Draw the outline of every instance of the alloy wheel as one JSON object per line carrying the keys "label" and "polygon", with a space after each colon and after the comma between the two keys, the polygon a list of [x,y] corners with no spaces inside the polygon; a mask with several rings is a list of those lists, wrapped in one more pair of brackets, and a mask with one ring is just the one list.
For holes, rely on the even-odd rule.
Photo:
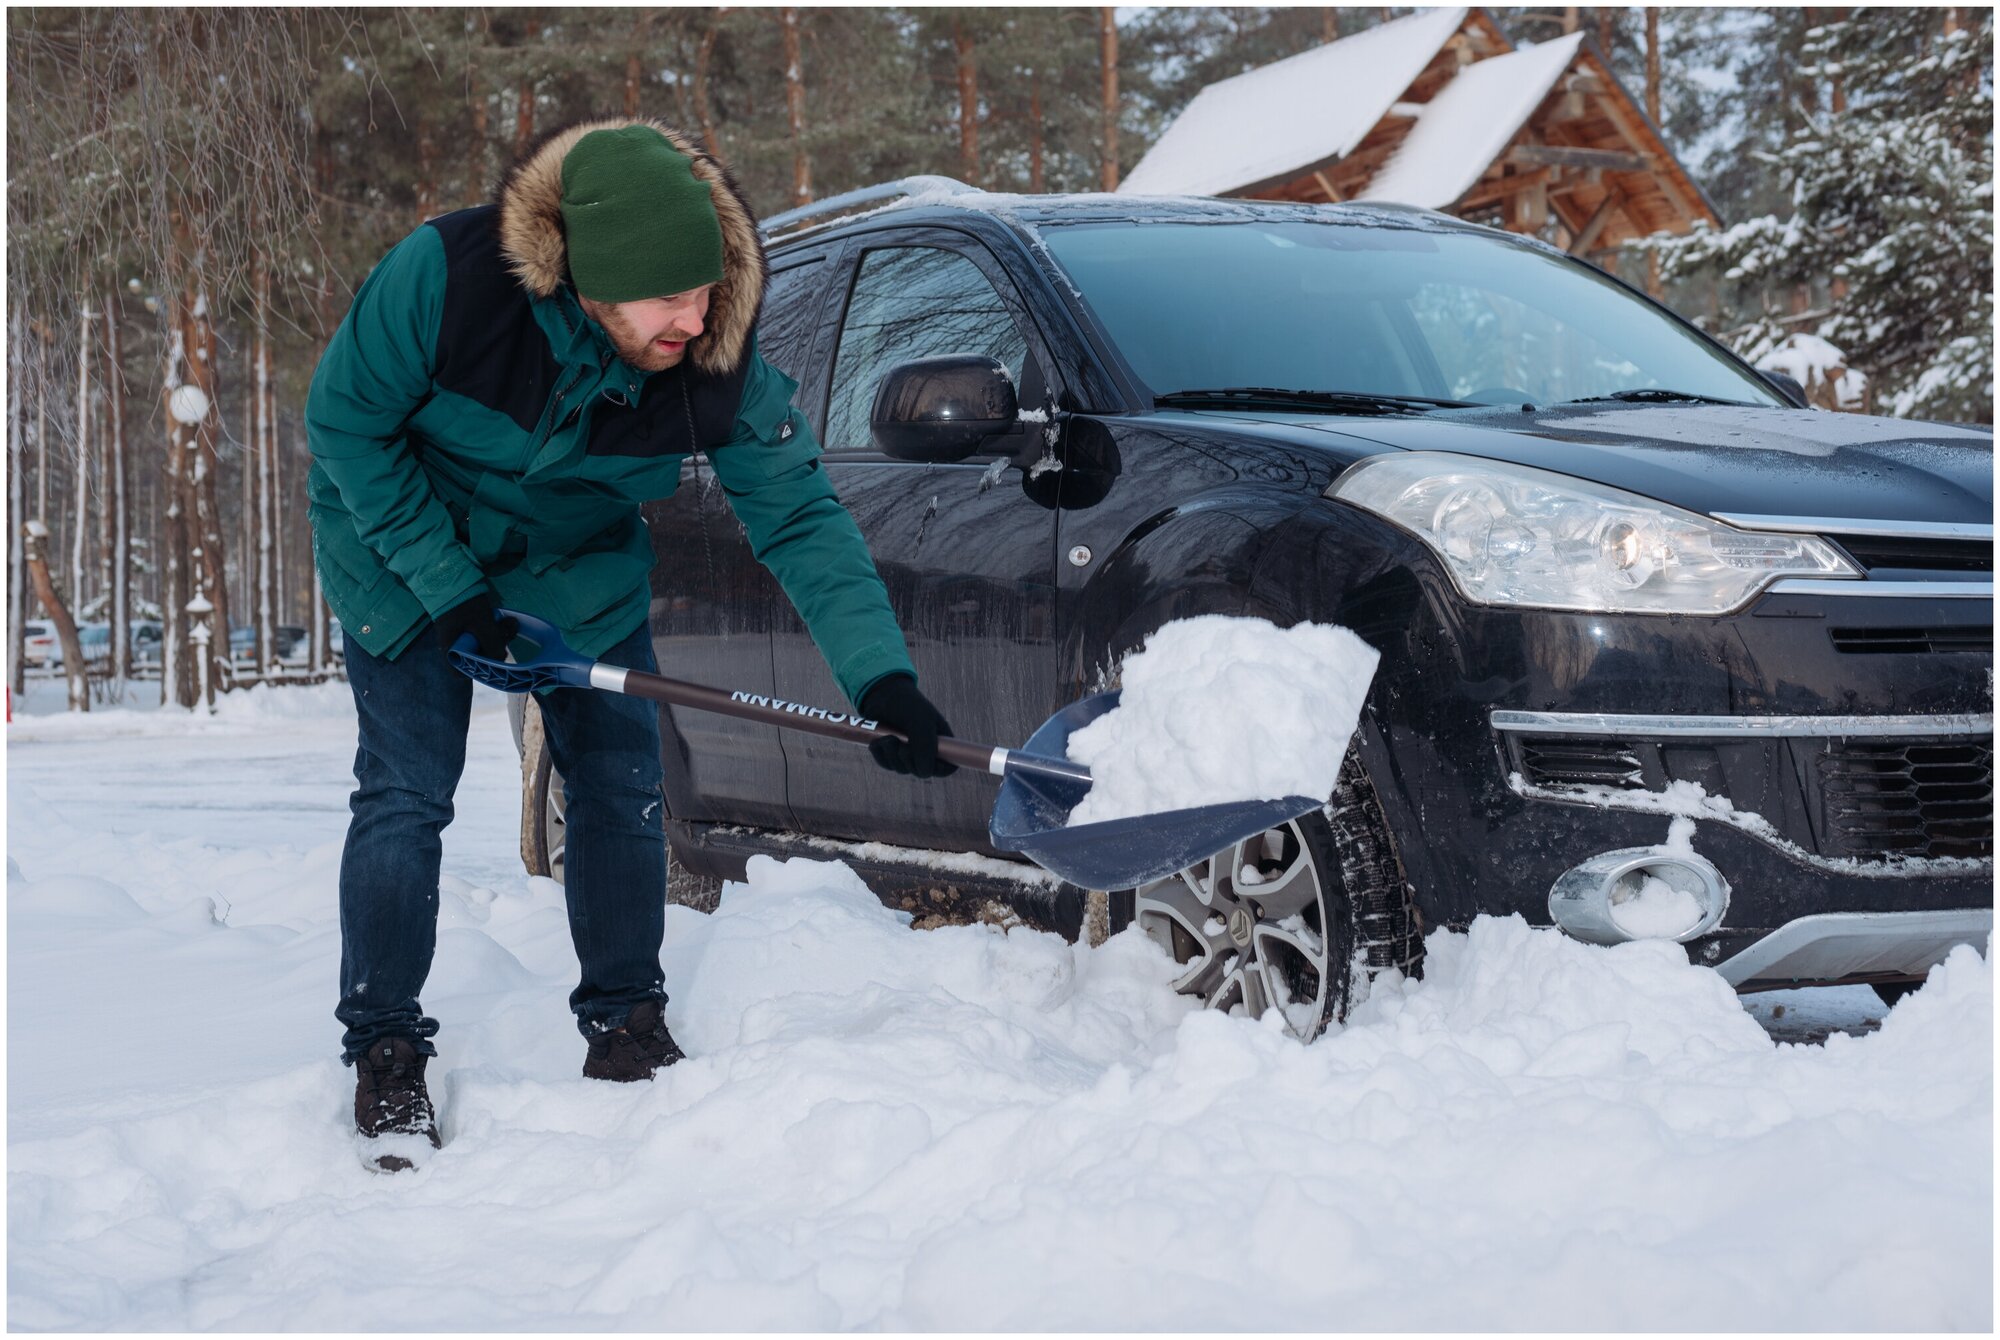
{"label": "alloy wheel", "polygon": [[1308,842],[1298,820],[1241,842],[1169,877],[1135,889],[1134,918],[1145,932],[1181,965],[1175,990],[1200,997],[1208,1007],[1258,1018],[1274,1006],[1283,1014],[1287,1033],[1309,1042],[1333,1016],[1334,994],[1345,992],[1349,965],[1336,960],[1336,947],[1349,937],[1328,933],[1329,901],[1344,908],[1336,882],[1330,899],[1328,883],[1336,878],[1314,842]]}

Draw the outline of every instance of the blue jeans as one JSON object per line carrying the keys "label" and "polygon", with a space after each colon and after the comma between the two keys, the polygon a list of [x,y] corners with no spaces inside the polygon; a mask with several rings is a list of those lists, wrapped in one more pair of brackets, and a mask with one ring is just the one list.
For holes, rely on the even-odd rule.
{"label": "blue jeans", "polygon": [[[450,666],[428,627],[394,659],[372,657],[350,638],[345,663],[360,719],[351,817],[340,868],[341,998],[335,1015],[344,1026],[343,1060],[350,1064],[382,1037],[409,1038],[428,1056],[439,1024],[424,1015],[418,1001],[435,949],[442,831],[454,816],[452,797],[463,769],[473,682]],[[565,782],[566,851],[565,896],[582,979],[569,1001],[585,1037],[620,1026],[637,1003],[666,1000],[658,952],[663,938],[666,874],[658,713],[654,703],[598,690],[562,688],[538,696],[553,766]],[[649,671],[656,669],[649,629],[643,626],[599,658],[608,664]]]}

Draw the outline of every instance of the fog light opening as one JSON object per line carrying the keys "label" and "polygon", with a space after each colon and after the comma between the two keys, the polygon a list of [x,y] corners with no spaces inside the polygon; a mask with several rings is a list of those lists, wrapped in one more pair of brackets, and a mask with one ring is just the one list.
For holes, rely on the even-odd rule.
{"label": "fog light opening", "polygon": [[1635,939],[1677,939],[1695,928],[1705,912],[1699,897],[1700,881],[1693,871],[1678,865],[1639,866],[1620,876],[1609,891],[1608,898],[1612,920]]}
{"label": "fog light opening", "polygon": [[1551,890],[1549,903],[1552,920],[1570,936],[1589,943],[1607,945],[1642,939],[1661,939],[1685,942],[1707,933],[1720,924],[1728,905],[1728,885],[1711,862],[1689,851],[1652,847],[1607,852],[1584,862],[1558,878]]}

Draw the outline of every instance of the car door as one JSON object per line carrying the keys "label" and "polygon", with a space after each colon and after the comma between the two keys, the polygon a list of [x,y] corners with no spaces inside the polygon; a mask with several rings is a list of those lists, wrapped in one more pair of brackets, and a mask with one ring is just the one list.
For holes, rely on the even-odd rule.
{"label": "car door", "polygon": [[[893,460],[874,446],[869,420],[877,383],[897,363],[946,354],[991,355],[1009,370],[1024,408],[1040,407],[1047,399],[1046,350],[1007,273],[978,239],[948,228],[864,235],[846,255],[846,295],[832,349],[823,433],[823,467],[870,546],[924,689],[961,738],[1016,746],[1052,711],[1055,677],[1053,489],[1031,488],[1026,473],[1005,466],[1026,440],[1020,433],[994,440],[994,449],[950,465]],[[995,782],[966,772],[927,783],[882,773],[865,749],[791,732],[784,741],[793,813],[804,831],[912,846],[984,851]],[[787,605],[777,614],[774,641],[777,692],[794,701],[839,705],[842,697],[808,632]]]}
{"label": "car door", "polygon": [[[755,557],[705,456],[695,455],[684,463],[677,493],[644,509],[657,560],[652,575],[652,635],[663,675],[762,694],[773,694],[772,617],[784,599]],[[789,828],[793,820],[786,797],[785,760],[777,728],[738,721],[711,713],[662,707],[662,745],[669,812],[677,819]],[[826,295],[827,252],[776,259],[757,331],[758,349],[769,362],[801,382],[800,403],[812,394],[811,368]]]}

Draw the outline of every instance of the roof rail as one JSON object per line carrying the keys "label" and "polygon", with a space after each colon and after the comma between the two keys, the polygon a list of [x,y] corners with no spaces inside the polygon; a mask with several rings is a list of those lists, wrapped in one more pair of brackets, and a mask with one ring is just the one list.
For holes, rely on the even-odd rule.
{"label": "roof rail", "polygon": [[910,197],[923,192],[946,188],[956,192],[972,192],[974,188],[953,178],[936,175],[916,175],[895,181],[862,188],[802,205],[765,219],[758,226],[767,237],[812,223],[831,221],[831,216],[858,206]]}

